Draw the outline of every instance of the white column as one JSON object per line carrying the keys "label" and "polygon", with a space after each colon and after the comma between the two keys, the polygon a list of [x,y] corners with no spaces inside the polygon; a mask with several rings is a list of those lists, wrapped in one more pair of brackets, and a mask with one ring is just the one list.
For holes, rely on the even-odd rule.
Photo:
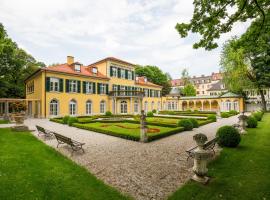
{"label": "white column", "polygon": [[201,104],[202,102],[202,107],[201,108],[203,112],[204,109],[203,104],[204,102],[202,100]]}
{"label": "white column", "polygon": [[209,106],[210,104],[210,111],[212,111],[212,109],[211,100]]}
{"label": "white column", "polygon": [[130,99],[130,114],[133,114],[132,103],[132,96]]}

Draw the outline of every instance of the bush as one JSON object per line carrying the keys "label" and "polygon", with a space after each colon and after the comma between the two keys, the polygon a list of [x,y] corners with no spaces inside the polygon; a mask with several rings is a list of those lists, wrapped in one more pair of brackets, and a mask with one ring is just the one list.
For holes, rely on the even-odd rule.
{"label": "bush", "polygon": [[188,119],[183,119],[179,121],[178,124],[179,127],[183,127],[185,131],[186,130],[192,130],[193,128],[193,123]]}
{"label": "bush", "polygon": [[188,119],[192,122],[193,128],[198,128],[199,126],[198,120],[193,118]]}
{"label": "bush", "polygon": [[241,137],[237,129],[231,126],[222,126],[224,127],[220,127],[217,132],[216,135],[218,139],[218,144],[222,147],[237,147],[239,144],[241,140]]}
{"label": "bush", "polygon": [[229,114],[233,115],[237,115],[239,113],[235,110],[231,110],[230,109]]}
{"label": "bush", "polygon": [[249,116],[247,119],[247,127],[252,128],[256,128],[258,123],[257,122],[256,118],[252,116]]}
{"label": "bush", "polygon": [[147,112],[147,117],[153,117],[154,116],[153,112]]}
{"label": "bush", "polygon": [[76,117],[69,117],[68,121],[68,125],[71,126],[72,126],[73,123],[77,123],[78,122],[78,118]]}
{"label": "bush", "polygon": [[215,123],[217,120],[216,115],[212,114],[208,116],[207,119],[210,120],[214,121]]}
{"label": "bush", "polygon": [[155,113],[158,111],[155,109],[153,109],[152,112]]}
{"label": "bush", "polygon": [[106,111],[105,115],[108,116],[112,116],[112,113],[110,111]]}
{"label": "bush", "polygon": [[252,114],[254,118],[258,121],[261,121],[263,114],[262,112],[256,112]]}
{"label": "bush", "polygon": [[64,124],[68,124],[68,119],[69,121],[70,116],[64,116],[63,118],[63,122]]}
{"label": "bush", "polygon": [[222,112],[221,115],[222,118],[226,118],[230,117],[230,114],[226,112]]}

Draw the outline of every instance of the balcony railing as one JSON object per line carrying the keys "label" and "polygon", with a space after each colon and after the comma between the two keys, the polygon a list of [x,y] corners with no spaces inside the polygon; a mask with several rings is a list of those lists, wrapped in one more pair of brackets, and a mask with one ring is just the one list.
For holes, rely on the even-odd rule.
{"label": "balcony railing", "polygon": [[143,91],[139,91],[125,90],[122,90],[118,91],[111,91],[109,92],[109,96],[116,97],[142,97],[140,98],[144,97],[144,93]]}

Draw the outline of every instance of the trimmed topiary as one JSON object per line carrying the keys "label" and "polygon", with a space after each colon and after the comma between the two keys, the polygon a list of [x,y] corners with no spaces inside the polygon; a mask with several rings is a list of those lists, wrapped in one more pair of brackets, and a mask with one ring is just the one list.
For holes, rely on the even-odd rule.
{"label": "trimmed topiary", "polygon": [[219,128],[216,134],[216,136],[218,139],[217,141],[220,146],[223,147],[237,147],[239,144],[241,140],[241,137],[237,129],[231,126],[224,126]]}
{"label": "trimmed topiary", "polygon": [[233,115],[237,115],[239,113],[235,110],[231,110],[230,109],[229,114]]}
{"label": "trimmed topiary", "polygon": [[193,118],[188,119],[192,122],[193,128],[198,128],[199,126],[198,120]]}
{"label": "trimmed topiary", "polygon": [[153,112],[149,111],[151,112],[147,112],[147,117],[154,117],[154,116]]}
{"label": "trimmed topiary", "polygon": [[112,116],[112,113],[110,111],[106,111],[105,115],[108,116]]}
{"label": "trimmed topiary", "polygon": [[215,123],[217,120],[216,115],[212,114],[208,116],[207,119],[210,120],[214,121]]}
{"label": "trimmed topiary", "polygon": [[262,112],[256,112],[252,114],[254,118],[258,121],[261,121],[263,114]]}
{"label": "trimmed topiary", "polygon": [[221,115],[222,118],[226,118],[230,117],[230,114],[226,112],[222,112]]}
{"label": "trimmed topiary", "polygon": [[72,126],[73,123],[77,123],[78,122],[78,118],[76,117],[69,117],[68,121],[68,125],[71,126]]}
{"label": "trimmed topiary", "polygon": [[188,119],[183,119],[179,121],[178,120],[178,125],[179,127],[183,127],[184,129],[184,130],[188,131],[193,129],[193,123]]}
{"label": "trimmed topiary", "polygon": [[158,111],[155,109],[153,109],[152,112],[155,113]]}
{"label": "trimmed topiary", "polygon": [[69,121],[70,116],[64,116],[63,118],[63,122],[64,124],[68,124],[68,119]]}
{"label": "trimmed topiary", "polygon": [[250,115],[247,119],[247,127],[250,128],[256,128],[258,123],[255,117],[251,116]]}

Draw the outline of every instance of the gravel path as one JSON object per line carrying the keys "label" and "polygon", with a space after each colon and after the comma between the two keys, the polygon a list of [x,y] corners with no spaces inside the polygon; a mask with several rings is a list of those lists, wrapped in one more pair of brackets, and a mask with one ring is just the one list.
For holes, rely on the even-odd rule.
{"label": "gravel path", "polygon": [[[25,123],[33,130],[35,125],[40,125],[47,129],[54,131],[72,138],[78,141],[86,143],[85,148],[86,154],[75,153],[71,157],[71,151],[65,144],[58,148],[59,151],[73,160],[77,163],[85,167],[92,173],[104,182],[117,188],[122,192],[130,195],[139,200],[158,199],[165,199],[176,190],[192,176],[191,166],[186,162],[186,158],[185,150],[195,145],[192,136],[196,133],[200,132],[206,134],[209,139],[213,138],[217,129],[223,125],[230,125],[237,122],[237,116],[225,119],[221,119],[217,122],[206,125],[192,131],[188,131],[184,132],[146,144],[127,140],[115,137],[76,128],[48,121],[47,119],[28,119]],[[55,139],[47,140],[41,139],[55,149],[57,143]],[[35,136],[38,133],[34,132]]]}

